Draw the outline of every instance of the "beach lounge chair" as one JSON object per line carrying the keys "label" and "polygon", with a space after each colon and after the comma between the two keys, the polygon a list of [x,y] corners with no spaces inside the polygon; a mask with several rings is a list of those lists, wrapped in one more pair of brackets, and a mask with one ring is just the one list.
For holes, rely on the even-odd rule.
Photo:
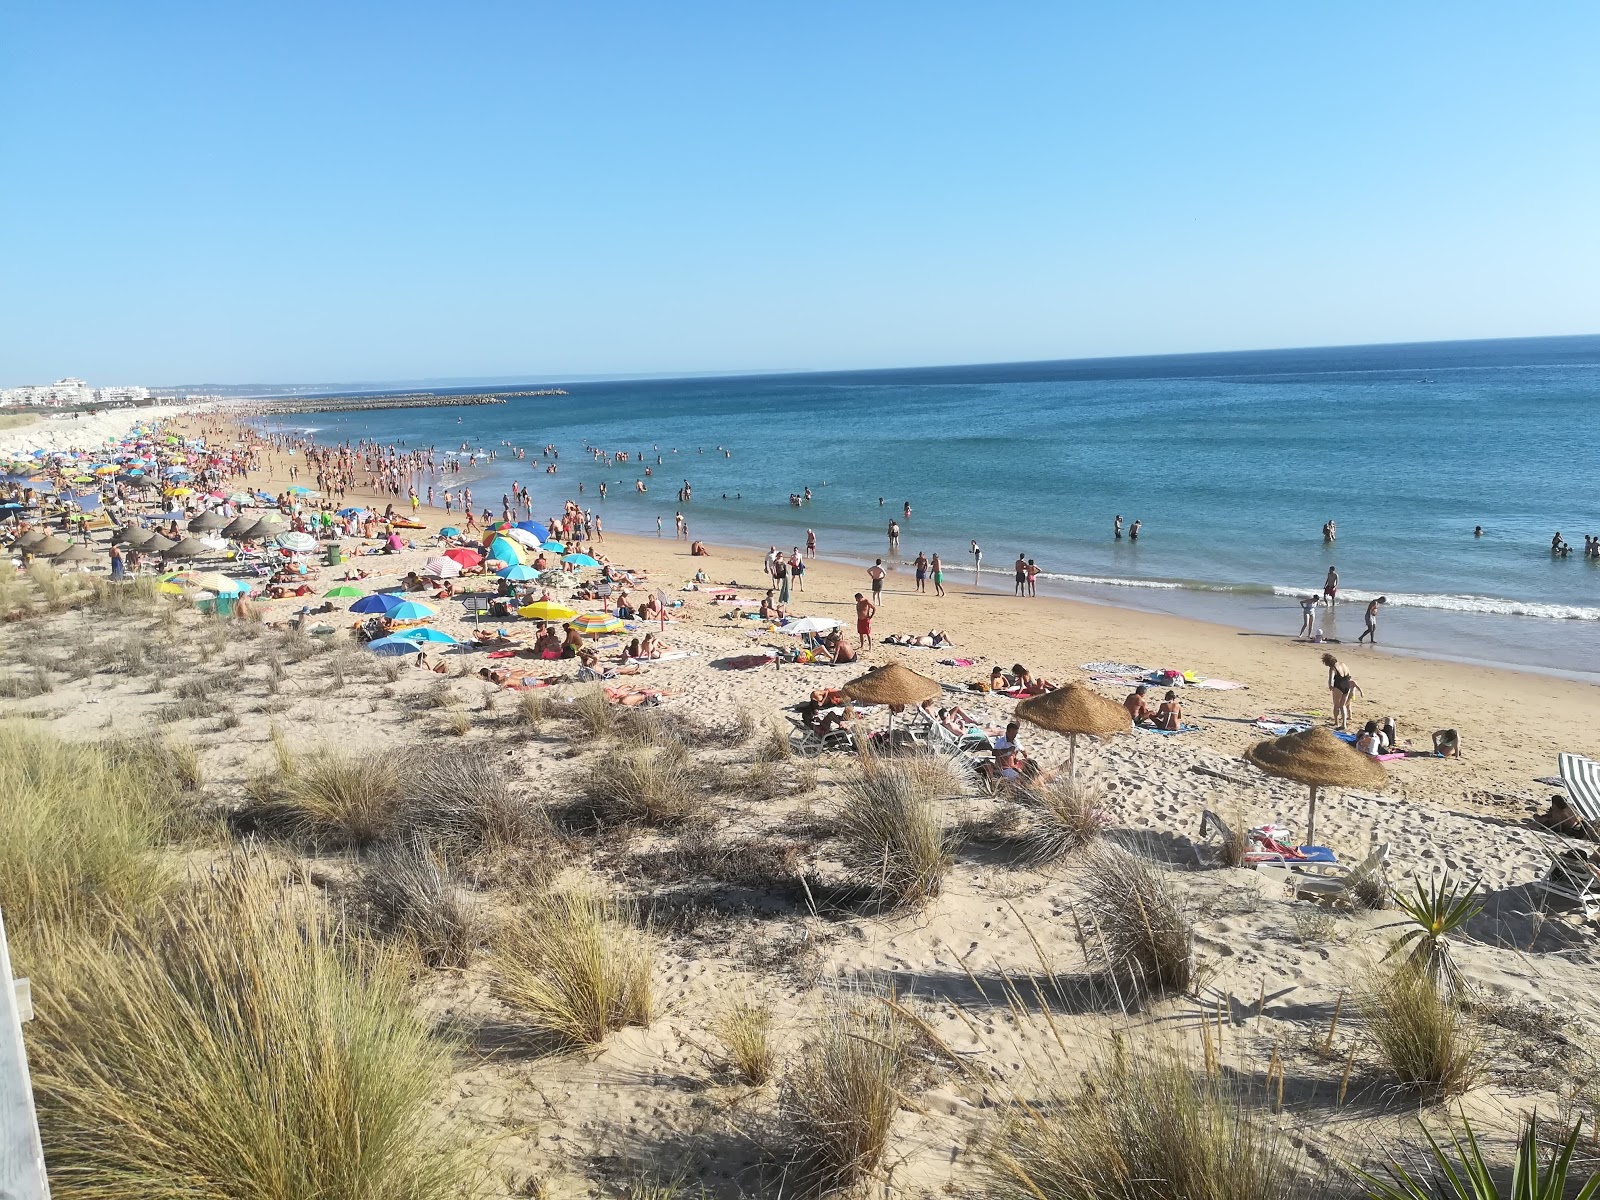
{"label": "beach lounge chair", "polygon": [[[1290,846],[1275,838],[1279,835],[1288,836],[1288,831],[1269,825],[1247,830],[1248,845],[1243,856],[1243,865],[1248,868],[1270,865],[1302,867],[1314,864],[1337,866],[1332,850],[1319,846]],[[1202,840],[1216,839],[1220,842],[1229,839],[1233,832],[1217,813],[1203,808],[1199,834]]]}
{"label": "beach lounge chair", "polygon": [[1539,845],[1551,862],[1544,877],[1531,882],[1530,886],[1544,897],[1553,896],[1577,905],[1586,920],[1592,918],[1596,909],[1600,907],[1600,875],[1589,861],[1586,852],[1567,843],[1560,843],[1558,848],[1542,838]]}
{"label": "beach lounge chair", "polygon": [[1296,897],[1303,896],[1335,903],[1352,903],[1352,889],[1361,882],[1375,877],[1381,880],[1386,873],[1390,850],[1388,842],[1377,846],[1367,858],[1353,867],[1335,863],[1314,862],[1283,866],[1262,864],[1256,868],[1260,875],[1291,890]]}
{"label": "beach lounge chair", "polygon": [[1569,806],[1583,819],[1586,833],[1594,840],[1600,840],[1600,762],[1573,753],[1561,753],[1558,757],[1559,775],[1565,786]]}
{"label": "beach lounge chair", "polygon": [[792,728],[789,740],[791,748],[798,757],[815,758],[830,750],[855,751],[857,747],[853,734],[846,728],[836,727],[823,734],[792,715],[788,719]]}

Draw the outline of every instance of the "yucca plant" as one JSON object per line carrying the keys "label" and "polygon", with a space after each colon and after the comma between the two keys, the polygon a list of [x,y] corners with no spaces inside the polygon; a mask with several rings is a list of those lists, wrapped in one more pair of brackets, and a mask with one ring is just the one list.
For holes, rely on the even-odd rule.
{"label": "yucca plant", "polygon": [[1384,958],[1405,952],[1406,961],[1419,970],[1446,996],[1461,986],[1462,976],[1449,950],[1449,936],[1483,910],[1484,903],[1480,896],[1480,882],[1468,887],[1445,874],[1416,882],[1414,895],[1408,896],[1395,892],[1394,901],[1414,925],[1399,937]]}
{"label": "yucca plant", "polygon": [[[1571,1162],[1582,1122],[1575,1123],[1562,1147],[1552,1150],[1547,1170],[1542,1170],[1538,1160],[1537,1115],[1529,1119],[1519,1140],[1509,1190],[1502,1190],[1492,1176],[1492,1170],[1476,1140],[1470,1123],[1463,1118],[1465,1141],[1453,1133],[1454,1156],[1426,1129],[1433,1170],[1427,1180],[1420,1180],[1399,1163],[1386,1164],[1387,1182],[1364,1172],[1357,1172],[1372,1200],[1566,1200]],[[1570,1200],[1592,1200],[1600,1191],[1600,1173],[1586,1181]]]}

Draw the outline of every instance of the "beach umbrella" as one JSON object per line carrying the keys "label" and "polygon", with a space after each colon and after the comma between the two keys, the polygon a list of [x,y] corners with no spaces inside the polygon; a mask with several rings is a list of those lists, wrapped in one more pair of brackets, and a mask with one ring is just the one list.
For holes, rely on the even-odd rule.
{"label": "beach umbrella", "polygon": [[99,556],[90,547],[80,542],[76,542],[54,557],[54,564],[59,564],[71,562],[86,562],[93,561]]}
{"label": "beach umbrella", "polygon": [[37,557],[55,557],[68,549],[71,543],[59,537],[52,535],[47,535],[28,547],[30,553]]}
{"label": "beach umbrella", "polygon": [[189,522],[187,527],[190,532],[209,532],[224,529],[229,525],[230,521],[213,510],[207,510]]}
{"label": "beach umbrella", "polygon": [[278,535],[274,540],[277,546],[295,553],[304,553],[314,551],[317,547],[316,539],[310,535],[302,532],[293,531]]}
{"label": "beach umbrella", "polygon": [[601,565],[597,560],[587,554],[574,554],[563,555],[562,562],[581,567],[597,567]]}
{"label": "beach umbrella", "polygon": [[515,522],[515,528],[531,533],[541,542],[548,539],[550,535],[547,527],[539,522],[531,520]]}
{"label": "beach umbrella", "polygon": [[48,534],[38,529],[30,529],[19,536],[13,544],[13,548],[26,549],[30,548],[46,538]]}
{"label": "beach umbrella", "polygon": [[375,593],[357,600],[351,605],[349,611],[362,614],[386,614],[404,602],[403,596],[390,593]]}
{"label": "beach umbrella", "polygon": [[456,547],[443,552],[442,557],[455,561],[464,569],[474,567],[483,561],[483,556],[475,551],[465,547]]}
{"label": "beach umbrella", "polygon": [[428,620],[435,616],[435,610],[424,604],[407,600],[395,606],[388,611],[388,616],[394,621],[417,621]]}
{"label": "beach umbrella", "polygon": [[514,581],[524,581],[537,578],[539,572],[532,568],[521,564],[512,564],[496,572],[499,577]]}
{"label": "beach umbrella", "polygon": [[570,623],[573,628],[587,636],[621,632],[625,627],[622,621],[614,615],[587,613],[573,618]]}
{"label": "beach umbrella", "polygon": [[236,517],[222,528],[221,532],[224,537],[235,540],[243,540],[257,522],[257,518],[240,515]]}
{"label": "beach umbrella", "polygon": [[488,544],[486,553],[489,558],[497,559],[508,564],[519,564],[523,562],[522,552],[515,542],[503,537],[497,537]]}
{"label": "beach umbrella", "polygon": [[236,505],[254,504],[256,498],[249,493],[241,492],[234,492],[227,497],[228,501]]}
{"label": "beach umbrella", "polygon": [[[884,704],[894,706],[916,705],[939,696],[942,690],[938,681],[918,673],[896,662],[892,662],[869,671],[844,685],[842,690],[848,698],[867,704]],[[892,743],[893,713],[891,708],[889,726]]]}
{"label": "beach umbrella", "polygon": [[456,560],[442,556],[435,556],[426,560],[423,567],[424,573],[443,579],[448,578],[454,578],[460,575],[463,567]]}
{"label": "beach umbrella", "polygon": [[514,527],[511,522],[504,520],[497,520],[485,526],[486,535],[504,532]]}
{"label": "beach umbrella", "polygon": [[519,528],[513,528],[506,531],[506,537],[521,545],[536,549],[540,547],[542,539],[529,531]]}
{"label": "beach umbrella", "polygon": [[1075,777],[1076,739],[1080,734],[1100,738],[1127,731],[1131,726],[1131,716],[1123,706],[1102,697],[1084,685],[1074,683],[1024,700],[1015,709],[1016,717],[1053,732],[1066,735],[1069,739],[1069,777]]}
{"label": "beach umbrella", "polygon": [[422,644],[410,636],[414,631],[408,631],[405,635],[396,634],[377,639],[368,643],[368,649],[375,654],[382,656],[401,656],[419,653],[422,649]]}
{"label": "beach umbrella", "polygon": [[1317,726],[1299,732],[1260,742],[1245,751],[1244,758],[1266,774],[1307,785],[1309,790],[1306,844],[1314,844],[1316,808],[1320,790],[1325,787],[1343,787],[1380,788],[1387,782],[1388,776],[1382,766],[1338,738],[1327,727]]}
{"label": "beach umbrella", "polygon": [[338,510],[337,515],[348,518],[351,517],[366,517],[372,515],[369,510],[353,507],[347,507],[342,509]]}
{"label": "beach umbrella", "polygon": [[137,545],[148,539],[150,533],[141,527],[132,525],[114,528],[111,541],[115,544],[120,544],[132,546]]}
{"label": "beach umbrella", "polygon": [[318,494],[316,491],[307,488],[301,485],[293,485],[286,490],[291,494],[302,496],[314,496]]}
{"label": "beach umbrella", "polygon": [[198,557],[216,552],[199,540],[192,538],[184,538],[160,553],[165,557],[169,559]]}
{"label": "beach umbrella", "polygon": [[338,585],[323,593],[328,598],[359,598],[367,595],[362,589],[349,585]]}
{"label": "beach umbrella", "polygon": [[452,526],[445,526],[439,532],[441,537],[456,537],[460,536],[460,531],[458,527]]}
{"label": "beach umbrella", "polygon": [[840,626],[841,622],[836,619],[821,617],[807,617],[789,620],[778,628],[778,633],[798,635],[829,632]]}
{"label": "beach umbrella", "polygon": [[547,551],[562,553],[566,549],[565,544],[559,541],[551,539],[542,543],[541,548]]}
{"label": "beach umbrella", "polygon": [[248,585],[217,572],[201,571],[180,571],[167,578],[184,580],[193,588],[213,592],[220,595],[236,595],[248,589]]}
{"label": "beach umbrella", "polygon": [[427,627],[423,627],[405,631],[404,637],[409,640],[420,642],[450,645],[460,645],[459,641],[446,632]]}
{"label": "beach umbrella", "polygon": [[150,536],[137,548],[141,550],[156,553],[162,553],[179,544],[158,533],[151,532]]}
{"label": "beach umbrella", "polygon": [[577,616],[576,611],[553,602],[539,601],[520,607],[517,611],[523,618],[561,622],[568,621]]}

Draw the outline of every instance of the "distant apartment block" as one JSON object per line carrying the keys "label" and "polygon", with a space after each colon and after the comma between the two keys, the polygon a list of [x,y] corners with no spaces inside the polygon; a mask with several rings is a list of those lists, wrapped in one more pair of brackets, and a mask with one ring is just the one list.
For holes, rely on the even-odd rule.
{"label": "distant apartment block", "polygon": [[68,377],[47,385],[29,385],[0,389],[0,406],[79,406],[137,404],[148,403],[150,390],[141,386],[116,386],[93,388],[83,379]]}

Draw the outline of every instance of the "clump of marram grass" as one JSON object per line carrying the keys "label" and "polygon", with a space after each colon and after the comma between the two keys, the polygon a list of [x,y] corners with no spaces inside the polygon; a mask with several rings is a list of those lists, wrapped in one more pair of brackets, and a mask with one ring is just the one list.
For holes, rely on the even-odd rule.
{"label": "clump of marram grass", "polygon": [[613,899],[586,892],[559,892],[540,897],[502,930],[495,943],[493,980],[496,994],[521,1014],[531,1028],[567,1046],[597,1045],[610,1033],[631,1025],[648,1025],[653,1015],[652,957],[654,949],[651,937],[632,922],[630,908]]}
{"label": "clump of marram grass", "polygon": [[136,913],[155,902],[173,880],[155,852],[175,831],[179,809],[174,799],[183,787],[170,760],[156,745],[127,742],[89,743],[69,742],[9,725],[0,725],[0,883],[0,908],[13,935],[42,925],[66,925],[97,916],[101,910]]}
{"label": "clump of marram grass", "polygon": [[496,760],[464,746],[420,747],[400,763],[404,795],[399,825],[420,832],[455,855],[465,856],[493,844],[514,845],[549,836],[549,823],[543,812],[512,793],[507,777]]}
{"label": "clump of marram grass", "polygon": [[412,945],[423,962],[432,967],[465,965],[479,941],[480,918],[477,903],[450,873],[445,861],[419,837],[384,849],[367,860],[359,890],[371,923],[379,932]]}
{"label": "clump of marram grass", "polygon": [[[1213,1200],[1275,1200],[1300,1193],[1305,1181],[1304,1162],[1284,1130],[1216,1071],[1198,1072],[1176,1045],[1162,1044],[1130,1046],[1119,1037],[1112,1053],[1084,1072],[1076,1061],[1049,1075],[1036,1071],[1036,1082],[1014,1096],[1007,1115],[984,1146],[983,1161],[991,1184],[986,1194],[1005,1200],[1168,1200],[1176,1196]],[[1040,1042],[1054,1058],[1053,1038]]]}
{"label": "clump of marram grass", "polygon": [[1219,852],[1222,863],[1228,867],[1241,868],[1245,866],[1245,858],[1250,846],[1248,822],[1239,809],[1235,807],[1217,816],[1217,825],[1220,841]]}
{"label": "clump of marram grass", "polygon": [[445,712],[441,720],[441,725],[444,731],[456,737],[464,737],[472,730],[472,717],[462,709],[452,709]]}
{"label": "clump of marram grass", "polygon": [[901,759],[866,758],[843,782],[843,798],[835,815],[835,827],[844,843],[843,859],[848,867],[872,883],[886,901],[895,906],[917,904],[937,895],[953,862],[958,838],[942,811],[941,799],[949,795],[954,784],[948,766],[938,757],[914,756]]}
{"label": "clump of marram grass", "polygon": [[551,715],[550,699],[540,690],[521,691],[517,697],[515,713],[516,723],[536,733]]}
{"label": "clump of marram grass", "polygon": [[1188,992],[1196,982],[1192,914],[1172,883],[1150,863],[1116,846],[1102,845],[1087,857],[1080,882],[1078,913],[1091,962],[1097,962],[1117,985],[1137,993]]}
{"label": "clump of marram grass", "polygon": [[1094,843],[1104,831],[1107,822],[1104,792],[1085,779],[1059,778],[1017,790],[1015,798],[1025,811],[1027,821],[1021,836],[1026,855],[1035,862],[1056,861],[1084,849]]}
{"label": "clump of marram grass", "polygon": [[618,722],[617,708],[605,699],[603,687],[594,687],[580,692],[573,700],[570,711],[583,731],[592,737],[606,736],[613,732]]}
{"label": "clump of marram grass", "polygon": [[244,815],[270,831],[320,847],[359,848],[384,839],[392,833],[403,792],[399,762],[393,755],[374,753],[350,756],[327,751],[311,756],[291,774],[253,778]]}
{"label": "clump of marram grass", "polygon": [[821,1190],[854,1186],[881,1168],[906,1084],[915,1066],[916,1029],[885,1004],[855,998],[836,1001],[823,1018],[816,1035],[784,1079],[779,1098],[779,1109],[797,1169]]}
{"label": "clump of marram grass", "polygon": [[636,823],[658,826],[682,825],[704,814],[708,801],[683,753],[663,748],[642,747],[618,750],[593,765],[580,789],[581,812],[601,826]]}
{"label": "clump of marram grass", "polygon": [[477,1171],[458,1149],[440,1139],[430,1105],[450,1077],[449,1049],[416,1015],[402,974],[375,948],[344,929],[335,934],[310,895],[225,878],[192,891],[147,920],[117,919],[108,938],[53,935],[29,946],[25,966],[50,1004],[41,1004],[29,1029],[29,1063],[53,1188],[58,1194],[141,1200],[202,1196],[414,1200],[465,1196]]}
{"label": "clump of marram grass", "polygon": [[761,739],[757,748],[759,757],[771,762],[784,762],[793,757],[794,752],[789,730],[775,723],[770,722],[765,725],[765,736]]}
{"label": "clump of marram grass", "polygon": [[757,1087],[764,1085],[775,1075],[776,1052],[771,1040],[772,1014],[768,1006],[748,1001],[741,1001],[734,1004],[719,1017],[714,1026],[714,1032],[722,1046],[723,1061],[729,1069],[747,1084]]}
{"label": "clump of marram grass", "polygon": [[1358,997],[1363,1024],[1380,1061],[1401,1087],[1430,1102],[1469,1090],[1480,1077],[1481,1038],[1474,1019],[1460,1006],[1442,994],[1439,985],[1410,962],[1403,959],[1385,967],[1372,968]]}

